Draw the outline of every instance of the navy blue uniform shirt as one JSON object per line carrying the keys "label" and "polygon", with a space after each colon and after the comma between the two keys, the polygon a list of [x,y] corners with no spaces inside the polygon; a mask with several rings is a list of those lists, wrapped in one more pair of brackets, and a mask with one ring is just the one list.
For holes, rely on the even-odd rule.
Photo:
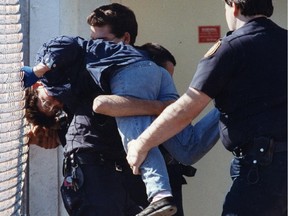
{"label": "navy blue uniform shirt", "polygon": [[200,61],[195,75],[192,80],[190,86],[203,92],[215,100],[215,105],[221,113],[220,122],[220,136],[223,143],[228,150],[232,150],[236,147],[251,142],[254,137],[261,136],[270,137],[279,142],[286,141],[287,131],[287,65],[287,30],[281,28],[273,22],[265,17],[261,17],[252,20],[240,28],[229,34],[223,38],[209,55]]}

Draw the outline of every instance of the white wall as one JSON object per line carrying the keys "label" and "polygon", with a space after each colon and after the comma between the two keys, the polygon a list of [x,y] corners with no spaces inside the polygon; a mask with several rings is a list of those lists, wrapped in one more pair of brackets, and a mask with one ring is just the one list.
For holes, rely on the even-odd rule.
{"label": "white wall", "polygon": [[[31,7],[30,12],[30,55],[31,63],[39,46],[48,39],[61,34],[78,35],[86,38],[90,35],[86,20],[87,15],[95,8],[103,4],[108,4],[112,2],[118,2],[128,6],[135,12],[139,26],[139,35],[136,42],[138,45],[151,41],[160,43],[170,50],[175,56],[177,61],[175,81],[180,94],[184,93],[190,82],[199,60],[213,44],[199,44],[197,30],[199,25],[220,25],[222,36],[227,30],[224,14],[224,4],[221,0],[217,1],[213,0],[198,1],[186,0],[120,0],[116,1],[100,0],[52,0],[48,1],[30,0]],[[184,207],[187,216],[211,216],[220,215],[222,202],[231,183],[228,175],[231,156],[219,142],[216,147],[194,166],[198,169],[196,176],[192,178],[187,178],[188,185],[184,186]],[[58,194],[59,182],[61,178],[62,153],[61,148],[57,150],[45,150],[32,146],[30,150],[30,216],[67,215],[61,206],[60,194]],[[275,0],[275,12],[272,18],[280,25],[287,28],[287,0]]]}
{"label": "white wall", "polygon": [[[35,146],[31,146],[30,150],[29,165],[29,205],[30,215],[33,216],[43,215],[48,216],[53,216],[58,215],[58,197],[59,199],[58,190],[58,150],[51,150],[47,151]],[[53,0],[53,4],[39,0],[31,0],[30,5],[30,65],[34,63],[35,54],[42,43],[49,38],[50,38],[59,34],[59,1]]]}

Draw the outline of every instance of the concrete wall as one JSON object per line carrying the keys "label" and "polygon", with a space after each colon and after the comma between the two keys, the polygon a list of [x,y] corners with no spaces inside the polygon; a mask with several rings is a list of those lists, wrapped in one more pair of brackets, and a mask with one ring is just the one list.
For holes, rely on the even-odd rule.
{"label": "concrete wall", "polygon": [[[51,216],[58,215],[58,203],[59,196],[58,191],[58,150],[45,150],[35,146],[31,146],[30,150],[29,165],[29,177],[30,175],[29,184],[29,215],[34,216],[42,215]],[[36,52],[41,44],[47,39],[59,34],[59,1],[54,0],[50,3],[39,0],[31,0],[30,5],[30,64],[33,65]]]}
{"label": "concrete wall", "polygon": [[[146,42],[157,42],[165,46],[175,55],[177,62],[175,77],[175,81],[180,94],[184,93],[190,82],[199,60],[213,44],[209,43],[198,43],[198,26],[217,25],[221,26],[221,35],[224,35],[227,30],[224,14],[224,3],[220,1],[209,0],[203,1],[179,0],[121,0],[117,1],[99,0],[52,0],[48,1],[30,0],[30,54],[31,64],[39,46],[49,38],[62,34],[79,35],[86,38],[90,35],[86,22],[86,18],[90,11],[103,4],[108,4],[112,2],[118,2],[128,6],[135,11],[139,26],[139,34],[136,44],[140,45]],[[188,184],[184,186],[184,208],[187,216],[211,216],[220,215],[222,203],[226,193],[230,186],[231,182],[228,175],[231,156],[222,146],[219,142],[213,150],[194,166],[198,169],[196,177],[187,178]],[[31,145],[30,156],[30,216],[67,215],[63,209],[58,191],[61,178],[62,149],[50,150],[44,150]],[[272,18],[280,25],[287,28],[287,0],[278,0],[274,1],[275,13]]]}

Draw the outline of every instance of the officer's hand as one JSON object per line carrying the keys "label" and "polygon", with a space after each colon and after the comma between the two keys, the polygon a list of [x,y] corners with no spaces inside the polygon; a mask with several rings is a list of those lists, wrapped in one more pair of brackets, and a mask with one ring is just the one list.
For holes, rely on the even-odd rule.
{"label": "officer's hand", "polygon": [[30,131],[29,131],[27,135],[29,138],[28,144],[30,145],[34,144],[42,148],[49,149],[53,149],[57,147],[61,144],[58,135],[57,130],[53,129],[49,129],[36,125],[37,126],[32,126]]}
{"label": "officer's hand", "polygon": [[31,86],[39,80],[39,79],[35,74],[32,67],[26,66],[25,66],[21,68],[21,71],[24,72],[24,77],[23,79],[24,83],[24,87],[26,88]]}
{"label": "officer's hand", "polygon": [[133,174],[137,175],[141,174],[140,169],[139,169],[141,165],[145,159],[148,153],[149,152],[142,152],[138,149],[137,148],[137,140],[133,140],[128,143],[128,149],[127,156],[126,158],[133,172]]}

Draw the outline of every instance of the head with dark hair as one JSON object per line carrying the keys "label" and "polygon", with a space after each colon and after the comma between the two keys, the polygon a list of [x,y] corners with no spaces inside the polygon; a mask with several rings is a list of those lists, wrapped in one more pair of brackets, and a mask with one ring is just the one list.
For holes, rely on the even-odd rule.
{"label": "head with dark hair", "polygon": [[37,90],[27,89],[26,92],[26,96],[25,101],[26,99],[25,110],[25,116],[28,122],[34,125],[38,125],[40,126],[49,128],[50,127],[56,126],[56,113],[55,116],[47,116],[45,113],[41,112],[37,104],[38,104],[38,94]]}
{"label": "head with dark hair", "polygon": [[39,126],[49,128],[56,129],[60,127],[63,121],[63,114],[66,112],[63,112],[63,104],[55,98],[51,96],[47,95],[45,88],[43,87],[41,83],[36,83],[33,87],[26,89],[25,100],[25,116],[28,122],[34,126],[38,125]]}
{"label": "head with dark hair", "polygon": [[229,5],[231,8],[234,2],[235,6],[241,10],[241,14],[244,16],[251,16],[260,15],[264,15],[268,17],[272,16],[274,8],[272,2],[272,0],[224,0],[228,6]]}
{"label": "head with dark hair", "polygon": [[164,68],[172,75],[173,75],[174,70],[174,66],[176,66],[176,61],[174,57],[171,53],[171,52],[159,44],[155,43],[147,43],[137,48],[147,52],[151,60],[157,64],[158,65]]}
{"label": "head with dark hair", "polygon": [[133,11],[127,7],[117,3],[112,3],[114,4],[105,5],[95,9],[87,18],[87,22],[90,26],[94,26],[100,27],[109,26],[110,28],[110,33],[114,34],[117,38],[121,38],[126,34],[124,33],[129,33],[130,37],[130,42],[129,42],[132,46],[135,43],[138,31],[138,26],[135,15]]}

